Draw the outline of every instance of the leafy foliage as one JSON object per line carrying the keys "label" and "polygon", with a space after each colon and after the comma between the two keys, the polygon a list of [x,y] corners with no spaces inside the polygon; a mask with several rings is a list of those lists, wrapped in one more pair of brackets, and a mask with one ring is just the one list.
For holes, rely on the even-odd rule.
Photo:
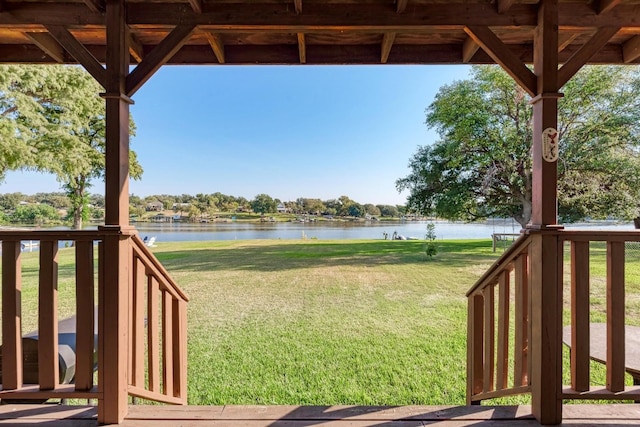
{"label": "leafy foliage", "polygon": [[271,213],[276,212],[277,204],[272,197],[266,194],[257,194],[251,202],[251,207],[254,212],[262,214]]}
{"label": "leafy foliage", "polygon": [[428,222],[426,229],[427,229],[426,233],[425,238],[427,242],[425,246],[425,253],[430,259],[437,254],[438,251],[436,241],[435,224],[432,222]]}
{"label": "leafy foliage", "polygon": [[[493,216],[513,218],[525,227],[531,217],[532,181],[532,109],[528,95],[500,68],[493,66],[473,67],[472,78],[442,87],[426,113],[426,124],[438,131],[440,139],[431,145],[421,146],[410,160],[410,175],[395,182],[399,190],[409,189],[408,206],[415,211],[455,220],[474,220]],[[640,193],[640,160],[638,156],[640,123],[640,74],[633,67],[586,67],[564,86],[564,97],[559,102],[560,159],[558,166],[559,214],[562,220],[570,222],[588,217],[599,218],[610,216],[629,218],[636,216]]]}
{"label": "leafy foliage", "polygon": [[[81,228],[83,220],[87,220],[89,213],[88,207],[89,197],[87,191],[93,180],[103,178],[105,169],[105,102],[98,96],[102,89],[88,73],[78,67],[60,66],[7,65],[0,67],[0,171],[0,178],[7,169],[24,168],[53,173],[70,199],[74,228]],[[134,152],[130,151],[130,176],[138,178],[143,174]],[[135,126],[131,121],[130,132],[134,134]]]}

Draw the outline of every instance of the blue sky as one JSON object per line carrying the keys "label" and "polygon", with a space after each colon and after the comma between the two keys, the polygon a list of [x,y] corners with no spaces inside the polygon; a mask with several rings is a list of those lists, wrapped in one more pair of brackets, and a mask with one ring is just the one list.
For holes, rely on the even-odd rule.
{"label": "blue sky", "polygon": [[[404,204],[407,195],[396,192],[395,180],[408,174],[408,161],[418,146],[435,141],[436,135],[424,125],[425,110],[441,86],[468,77],[469,68],[465,66],[252,66],[206,67],[166,66],[159,70],[135,95],[131,112],[138,129],[131,143],[144,169],[142,180],[130,182],[131,193],[141,196],[156,194],[188,194],[220,192],[249,199],[262,192],[285,201],[302,197],[330,199],[346,195],[360,203]],[[0,193],[19,191],[28,194],[57,191],[61,188],[52,175],[12,172],[0,186]],[[90,192],[103,193],[103,184],[97,181]]]}

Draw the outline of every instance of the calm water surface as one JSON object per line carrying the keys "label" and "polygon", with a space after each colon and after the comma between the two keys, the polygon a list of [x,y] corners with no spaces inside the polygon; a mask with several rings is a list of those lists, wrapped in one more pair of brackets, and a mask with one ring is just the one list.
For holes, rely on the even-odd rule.
{"label": "calm water surface", "polygon": [[[326,240],[331,239],[383,239],[384,232],[390,236],[395,232],[406,237],[413,237],[424,239],[428,222],[424,221],[392,222],[335,222],[301,223],[297,222],[279,223],[247,223],[239,222],[194,224],[190,223],[138,223],[134,224],[142,237],[147,236],[156,236],[158,242],[167,241],[192,241],[266,239],[290,239],[313,238]],[[458,223],[438,221],[435,228],[437,239],[471,239],[490,238],[493,233],[519,233],[520,225],[509,222],[500,222],[495,224],[481,223]],[[614,230],[633,230],[633,224],[621,224],[573,225],[566,228],[580,228]]]}

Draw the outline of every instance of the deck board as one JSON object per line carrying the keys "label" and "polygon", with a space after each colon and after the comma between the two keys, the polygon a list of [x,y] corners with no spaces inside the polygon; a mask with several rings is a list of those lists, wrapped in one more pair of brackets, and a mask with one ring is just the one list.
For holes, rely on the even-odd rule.
{"label": "deck board", "polygon": [[[121,426],[158,427],[178,426],[189,427],[220,426],[237,427],[309,427],[313,426],[332,427],[418,427],[434,425],[441,427],[458,427],[475,426],[492,427],[505,426],[525,427],[538,425],[531,415],[531,406],[410,406],[388,407],[349,406],[147,406],[130,406],[128,416]],[[80,427],[97,427],[96,406],[30,405],[7,405],[0,405],[0,425],[36,425]],[[586,405],[567,405],[563,407],[564,425],[573,427],[598,425],[617,426],[640,425],[640,405],[628,404],[611,404],[607,405],[590,404]]]}

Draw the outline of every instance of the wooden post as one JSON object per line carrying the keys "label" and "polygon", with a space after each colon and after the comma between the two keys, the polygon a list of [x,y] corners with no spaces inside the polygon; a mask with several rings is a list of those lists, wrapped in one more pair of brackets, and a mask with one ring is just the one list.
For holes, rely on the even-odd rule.
{"label": "wooden post", "polygon": [[106,0],[106,25],[107,37],[105,98],[106,102],[105,208],[105,226],[100,229],[106,232],[100,257],[99,329],[99,385],[102,395],[98,406],[98,422],[102,424],[120,423],[126,415],[128,407],[128,382],[129,326],[128,289],[130,276],[129,255],[129,222],[128,218],[129,198],[129,108],[131,101],[125,94],[129,62],[125,0]]}
{"label": "wooden post", "polygon": [[[562,419],[562,326],[562,277],[559,273],[561,250],[557,231],[557,202],[557,162],[549,153],[549,137],[557,127],[557,101],[562,95],[558,93],[558,0],[541,0],[534,46],[534,71],[538,78],[537,93],[533,100],[533,157],[532,220],[528,228],[532,235],[531,254],[531,366],[532,412],[541,424],[559,424]],[[556,151],[559,138],[555,135]]]}

